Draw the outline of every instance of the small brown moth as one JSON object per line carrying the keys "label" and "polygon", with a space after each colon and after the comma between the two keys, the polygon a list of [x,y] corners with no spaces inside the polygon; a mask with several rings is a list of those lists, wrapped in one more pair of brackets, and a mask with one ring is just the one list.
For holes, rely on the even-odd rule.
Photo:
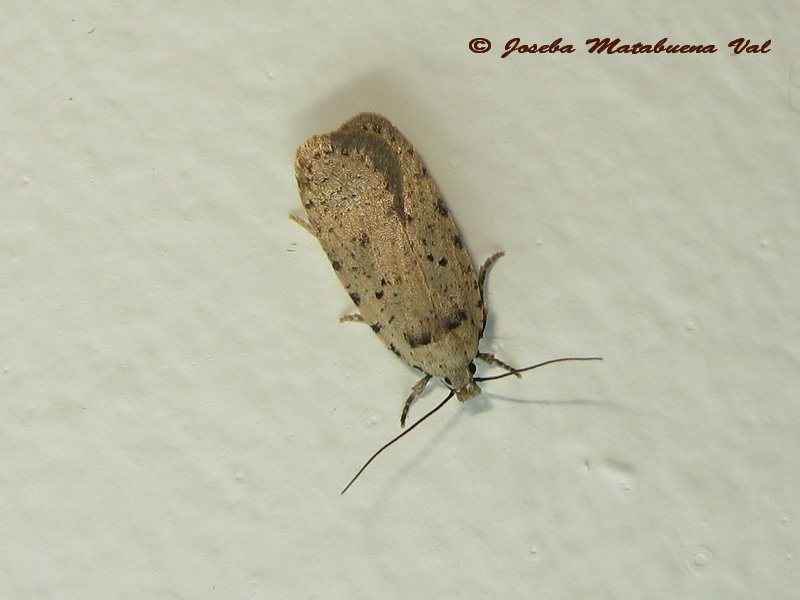
{"label": "small brown moth", "polygon": [[[403,428],[411,405],[433,376],[442,378],[451,391],[446,400],[374,455],[341,493],[345,492],[363,470],[380,452],[445,404],[454,394],[462,403],[480,394],[479,382],[520,373],[552,362],[568,360],[600,360],[596,358],[563,358],[517,370],[489,353],[480,352],[479,343],[486,325],[487,311],[485,284],[488,268],[504,254],[500,252],[490,256],[476,273],[460,234],[436,186],[412,145],[388,119],[375,113],[362,113],[348,120],[335,131],[310,138],[298,149],[295,168],[299,191],[309,222],[292,217],[317,237],[332,266],[359,311],[340,320],[366,322],[392,352],[425,375],[413,386],[400,414]],[[505,375],[481,378],[475,376],[475,358],[509,371]]]}

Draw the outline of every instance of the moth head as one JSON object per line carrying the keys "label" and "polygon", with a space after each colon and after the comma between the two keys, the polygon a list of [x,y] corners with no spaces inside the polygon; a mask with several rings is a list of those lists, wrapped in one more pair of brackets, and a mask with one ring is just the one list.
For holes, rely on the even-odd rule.
{"label": "moth head", "polygon": [[467,367],[460,369],[455,373],[444,379],[446,384],[452,388],[455,392],[456,396],[460,402],[464,402],[481,394],[481,390],[473,378],[476,368],[472,361]]}

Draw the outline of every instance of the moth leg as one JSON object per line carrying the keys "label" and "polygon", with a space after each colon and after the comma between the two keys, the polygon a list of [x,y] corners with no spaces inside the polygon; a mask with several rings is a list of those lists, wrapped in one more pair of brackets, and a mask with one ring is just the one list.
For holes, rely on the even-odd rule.
{"label": "moth leg", "polygon": [[309,223],[301,218],[295,215],[289,215],[289,218],[300,225],[316,237],[317,233],[313,226]]}
{"label": "moth leg", "polygon": [[478,353],[477,358],[478,358],[488,364],[494,365],[499,367],[514,374],[516,377],[521,378],[521,374],[514,368],[503,361],[497,358],[491,353]]}
{"label": "moth leg", "polygon": [[413,402],[422,392],[431,378],[431,375],[427,375],[417,382],[412,388],[411,392],[404,405],[401,415],[400,423],[402,428],[404,428],[410,407]]}
{"label": "moth leg", "polygon": [[494,254],[488,258],[486,260],[479,270],[478,281],[480,294],[482,300],[485,300],[485,281],[488,270],[498,259],[502,257],[505,253],[501,251]]}
{"label": "moth leg", "polygon": [[363,323],[364,321],[363,317],[359,314],[355,313],[357,314],[353,314],[342,316],[339,320],[340,323],[349,322],[359,322]]}
{"label": "moth leg", "polygon": [[[485,298],[485,292],[486,276],[489,268],[500,258],[506,253],[498,252],[488,258],[479,270],[478,281],[480,294],[483,301],[484,315],[488,313],[488,307]],[[521,378],[521,374],[513,367],[489,353],[480,352],[476,357],[488,364],[497,366],[509,372],[513,373],[516,377]]]}

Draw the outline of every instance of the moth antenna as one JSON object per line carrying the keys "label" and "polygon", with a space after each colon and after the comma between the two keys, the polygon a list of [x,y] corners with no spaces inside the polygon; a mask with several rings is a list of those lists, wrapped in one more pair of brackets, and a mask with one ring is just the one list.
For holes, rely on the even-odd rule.
{"label": "moth antenna", "polygon": [[345,487],[341,492],[342,496],[351,486],[375,458],[390,446],[409,433],[416,427],[440,409],[454,396],[455,392],[451,390],[447,397],[438,405],[427,413],[413,424],[391,440],[385,444],[372,455]]}
{"label": "moth antenna", "polygon": [[561,358],[553,359],[520,369],[515,369],[514,371],[494,376],[482,377],[477,377],[473,380],[479,382],[498,379],[518,374],[519,373],[535,369],[546,365],[566,361],[579,361],[604,360],[600,357],[567,357],[565,358]]}

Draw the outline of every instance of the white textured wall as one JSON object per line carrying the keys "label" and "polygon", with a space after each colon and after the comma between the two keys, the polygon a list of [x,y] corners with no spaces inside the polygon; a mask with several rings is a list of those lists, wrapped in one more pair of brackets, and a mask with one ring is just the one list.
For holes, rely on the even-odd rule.
{"label": "white textured wall", "polygon": [[[701,2],[560,3],[294,2],[228,3],[2,3],[0,251],[0,585],[4,599],[204,598],[793,598],[798,594],[800,387],[800,8],[797,3]],[[336,323],[351,306],[315,240],[285,217],[300,210],[292,164],[296,146],[362,110],[380,111],[396,122],[426,158],[476,261],[501,248],[508,253],[490,276],[492,318],[484,347],[519,365],[564,355],[602,355],[605,362],[563,364],[485,386],[485,396],[467,405],[451,405],[378,460],[344,498],[338,492],[368,455],[396,432],[400,406],[417,375],[384,350],[368,328]],[[718,44],[716,55],[597,55],[585,53],[583,40],[594,37]],[[500,46],[511,36],[542,44],[560,36],[578,48],[569,55],[473,55],[466,44],[480,35]],[[741,36],[772,43],[768,54],[733,56],[725,44]],[[437,384],[413,410],[418,416],[445,393]]]}

